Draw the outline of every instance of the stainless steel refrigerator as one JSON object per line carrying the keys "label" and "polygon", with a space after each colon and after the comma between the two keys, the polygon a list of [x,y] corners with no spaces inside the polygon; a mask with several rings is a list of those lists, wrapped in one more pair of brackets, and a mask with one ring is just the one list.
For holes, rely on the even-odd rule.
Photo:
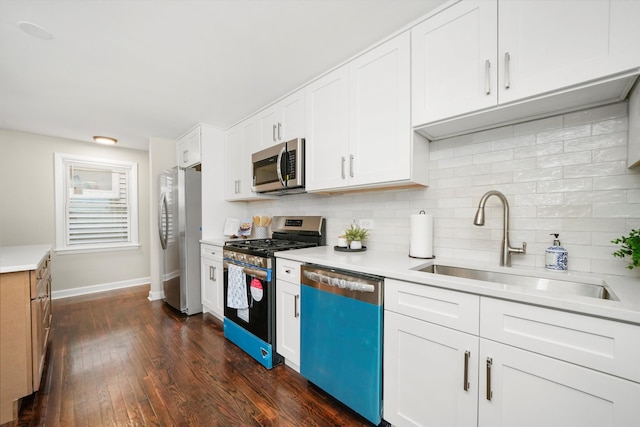
{"label": "stainless steel refrigerator", "polygon": [[161,277],[164,293],[164,300],[174,308],[188,315],[202,313],[200,273],[200,249],[202,208],[201,189],[201,173],[198,165],[197,168],[188,168],[184,169],[175,167],[162,173],[159,178],[160,197],[159,216],[158,220],[159,236],[163,254],[161,258]]}

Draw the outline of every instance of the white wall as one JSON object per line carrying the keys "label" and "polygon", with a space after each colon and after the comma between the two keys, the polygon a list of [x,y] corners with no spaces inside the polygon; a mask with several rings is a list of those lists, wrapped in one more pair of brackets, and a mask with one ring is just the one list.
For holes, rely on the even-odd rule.
{"label": "white wall", "polygon": [[293,214],[322,215],[326,217],[328,244],[334,244],[335,239],[354,217],[374,219],[374,228],[366,244],[369,248],[409,253],[409,216],[423,209],[434,215],[434,252],[436,256],[477,260],[498,265],[502,225],[502,209],[495,198],[489,199],[484,228],[472,224],[478,202],[485,192],[492,189],[502,191],[508,198],[511,209],[511,240],[513,247],[527,241],[527,256],[513,255],[513,265],[544,266],[544,250],[553,242],[550,233],[560,233],[560,240],[569,253],[569,270],[639,276],[640,272],[626,269],[627,263],[610,255],[617,248],[610,241],[640,226],[640,170],[626,167],[628,128],[627,103],[611,105],[430,143],[430,177],[430,186],[424,189],[394,190],[325,196],[307,194],[285,196],[275,201],[264,201],[248,204],[249,214]]}
{"label": "white wall", "polygon": [[140,249],[80,254],[52,254],[52,290],[54,294],[73,294],[75,288],[90,287],[94,290],[149,282],[149,229],[146,225],[149,217],[148,157],[148,152],[114,147],[108,147],[97,144],[0,129],[0,246],[8,246],[30,244],[50,244],[55,248],[54,175],[54,156],[56,152],[108,159],[138,162],[139,208],[139,233]]}

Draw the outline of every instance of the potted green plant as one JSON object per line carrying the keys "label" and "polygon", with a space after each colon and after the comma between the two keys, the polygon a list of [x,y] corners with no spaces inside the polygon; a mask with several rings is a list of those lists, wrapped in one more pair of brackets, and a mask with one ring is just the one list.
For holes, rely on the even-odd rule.
{"label": "potted green plant", "polygon": [[632,269],[635,267],[640,267],[640,230],[632,229],[628,236],[624,236],[610,241],[615,244],[622,244],[622,248],[613,253],[614,256],[622,258],[629,255],[631,258],[631,262],[627,268]]}
{"label": "potted green plant", "polygon": [[345,230],[344,234],[349,244],[350,249],[362,249],[362,241],[366,238],[368,234],[368,230],[360,227],[356,225],[352,224],[347,230]]}

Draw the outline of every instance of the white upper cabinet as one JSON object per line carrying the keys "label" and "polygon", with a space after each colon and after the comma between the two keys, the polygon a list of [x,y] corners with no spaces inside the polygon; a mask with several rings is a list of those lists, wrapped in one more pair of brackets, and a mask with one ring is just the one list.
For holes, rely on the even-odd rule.
{"label": "white upper cabinet", "polygon": [[199,124],[177,140],[176,147],[177,151],[176,154],[178,166],[183,168],[192,166],[201,163],[201,127]]}
{"label": "white upper cabinet", "polygon": [[413,143],[410,118],[410,33],[405,32],[356,58],[347,64],[311,83],[306,88],[307,118],[307,140],[306,187],[308,191],[331,191],[416,184],[426,185],[428,147],[424,141],[417,141],[424,146],[415,148]]}
{"label": "white upper cabinet", "polygon": [[498,100],[497,79],[497,1],[475,0],[458,3],[418,25],[412,29],[412,76],[413,104],[412,119],[414,124],[425,123],[496,105]]}
{"label": "white upper cabinet", "polygon": [[348,70],[346,65],[309,84],[306,88],[307,118],[306,159],[306,190],[310,191],[340,187],[346,181],[349,131],[348,126]]}
{"label": "white upper cabinet", "polygon": [[262,196],[252,191],[252,169],[251,154],[259,149],[258,143],[259,139],[259,122],[257,116],[253,116],[227,130],[225,134],[225,199],[231,201],[238,201],[255,199]]}
{"label": "white upper cabinet", "polygon": [[573,0],[555,0],[550,2],[528,1],[507,1],[499,0],[498,54],[499,66],[500,103],[505,103],[586,82],[623,71],[628,67],[619,43],[625,40],[621,36],[619,41],[609,35],[617,23],[613,22],[612,10],[621,11],[625,6],[620,1],[598,0],[577,1]]}
{"label": "white upper cabinet", "polygon": [[277,102],[264,110],[258,114],[260,122],[260,143],[262,148],[266,148],[270,146],[296,138],[305,138],[305,90],[301,89],[296,92]]}
{"label": "white upper cabinet", "polygon": [[434,139],[609,102],[619,101],[626,96],[640,68],[640,49],[632,44],[640,35],[640,27],[632,23],[640,20],[640,2],[613,0],[560,0],[554,1],[462,0],[413,28],[412,123],[425,136]]}

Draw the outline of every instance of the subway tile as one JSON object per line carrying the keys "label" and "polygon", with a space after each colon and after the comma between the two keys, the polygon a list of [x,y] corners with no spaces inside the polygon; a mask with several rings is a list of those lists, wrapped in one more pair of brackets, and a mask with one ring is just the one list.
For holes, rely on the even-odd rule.
{"label": "subway tile", "polygon": [[[514,172],[514,181],[515,179],[516,173],[523,173],[532,172],[536,167],[536,160],[533,158],[528,158],[524,159],[512,160],[507,161],[499,162],[492,163],[491,167],[491,171],[495,173],[498,172]],[[483,167],[487,167],[484,164]]]}
{"label": "subway tile", "polygon": [[532,134],[564,128],[563,116],[555,116],[553,117],[545,118],[522,123],[514,125],[514,135],[525,135]]}
{"label": "subway tile", "polygon": [[563,167],[556,167],[554,168],[549,168],[526,170],[515,171],[513,175],[513,182],[526,182],[552,180],[557,180],[563,178]]}
{"label": "subway tile", "polygon": [[620,161],[618,162],[613,162],[595,163],[580,165],[565,166],[563,169],[563,178],[577,178],[603,176],[622,175],[626,172],[626,161]]}
{"label": "subway tile", "polygon": [[514,205],[517,206],[554,206],[561,205],[565,203],[565,198],[564,193],[557,192],[559,193],[547,193],[541,194],[537,193],[531,194],[526,194],[516,195],[514,199]]}
{"label": "subway tile", "polygon": [[596,150],[593,153],[593,162],[604,162],[621,161],[618,163],[622,166],[626,166],[627,154],[627,146],[620,146],[616,147],[613,147]]}
{"label": "subway tile", "polygon": [[640,188],[636,189],[631,189],[627,191],[627,198],[628,196],[627,202],[630,203],[640,203]]}
{"label": "subway tile", "polygon": [[476,164],[497,162],[511,160],[514,156],[513,150],[503,150],[499,151],[493,151],[488,153],[484,153],[478,154],[473,155],[473,163]]}
{"label": "subway tile", "polygon": [[627,196],[625,190],[604,190],[602,191],[578,191],[566,193],[565,196],[566,203],[569,205],[578,204],[576,205],[593,204],[617,204],[626,203]]}
{"label": "subway tile", "polygon": [[539,156],[537,159],[537,168],[547,168],[551,167],[575,165],[592,163],[592,155],[590,151],[582,151],[578,152],[561,154],[556,154],[544,156]]}
{"label": "subway tile", "polygon": [[596,190],[619,189],[635,189],[640,188],[640,174],[625,174],[627,175],[622,175],[602,177],[593,177],[593,188]]}
{"label": "subway tile", "polygon": [[564,147],[562,142],[553,142],[555,143],[541,144],[537,144],[533,146],[522,147],[514,149],[514,159],[530,158],[534,158],[540,156],[559,154],[564,153]]}
{"label": "subway tile", "polygon": [[570,152],[592,150],[612,147],[621,146],[626,146],[627,142],[627,132],[619,132],[603,135],[591,136],[589,137],[576,139],[564,142],[564,152]]}
{"label": "subway tile", "polygon": [[545,144],[555,142],[570,140],[570,139],[583,138],[591,135],[591,124],[584,124],[582,125],[572,126],[554,130],[540,132],[536,136],[536,142],[539,144]]}
{"label": "subway tile", "polygon": [[582,191],[587,191],[591,190],[593,186],[591,178],[577,178],[575,179],[567,179],[548,181],[541,181],[537,183],[538,192],[542,193],[559,192]]}
{"label": "subway tile", "polygon": [[579,218],[577,219],[572,219],[563,223],[563,228],[559,228],[560,230],[575,231],[591,230],[593,232],[607,232],[611,230],[619,229],[624,223],[624,219],[612,218]]}
{"label": "subway tile", "polygon": [[607,134],[617,132],[626,132],[628,129],[628,117],[620,117],[601,121],[602,122],[593,123],[592,128],[592,134],[594,135]]}
{"label": "subway tile", "polygon": [[593,204],[593,218],[631,218],[638,217],[640,210],[640,204]]}
{"label": "subway tile", "polygon": [[557,205],[555,206],[537,206],[537,214],[539,218],[583,218],[592,216],[592,205]]}
{"label": "subway tile", "polygon": [[499,185],[509,183],[513,181],[512,173],[508,172],[509,173],[503,173],[487,174],[474,176],[473,183],[474,181],[474,185]]}
{"label": "subway tile", "polygon": [[491,142],[487,140],[487,142],[468,144],[453,148],[453,157],[460,157],[474,155],[474,154],[490,152],[492,147],[491,146]]}
{"label": "subway tile", "polygon": [[437,161],[437,169],[452,168],[458,168],[473,164],[474,160],[474,156],[470,155],[468,156],[456,157],[441,159]]}
{"label": "subway tile", "polygon": [[570,113],[564,115],[564,125],[569,127],[589,123],[602,121],[604,120],[627,116],[627,102],[620,102],[622,103],[613,104],[581,111]]}
{"label": "subway tile", "polygon": [[534,134],[529,134],[525,135],[521,135],[510,138],[501,139],[491,142],[491,151],[498,151],[508,149],[518,148],[523,147],[532,146],[536,144],[536,138]]}

